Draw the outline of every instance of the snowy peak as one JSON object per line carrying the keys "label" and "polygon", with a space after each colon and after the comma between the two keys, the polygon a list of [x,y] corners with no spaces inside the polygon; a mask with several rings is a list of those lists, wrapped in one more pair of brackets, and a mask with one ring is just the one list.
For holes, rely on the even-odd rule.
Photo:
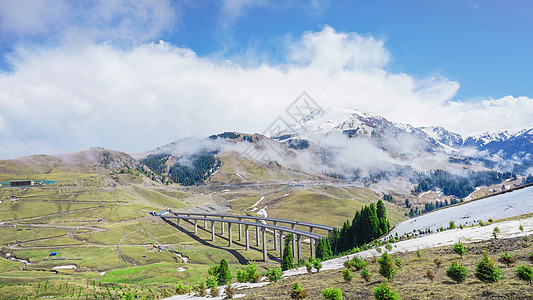
{"label": "snowy peak", "polygon": [[466,146],[482,147],[492,143],[507,142],[505,141],[516,139],[521,139],[523,138],[528,139],[533,142],[533,128],[528,129],[521,129],[503,130],[487,131],[480,133],[474,134],[466,138],[464,144]]}

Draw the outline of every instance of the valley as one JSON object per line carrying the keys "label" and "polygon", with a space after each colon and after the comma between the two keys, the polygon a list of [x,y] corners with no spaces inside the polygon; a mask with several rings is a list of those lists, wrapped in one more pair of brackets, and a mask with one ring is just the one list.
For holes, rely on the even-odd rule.
{"label": "valley", "polygon": [[[177,293],[176,286],[196,284],[205,280],[209,269],[224,259],[233,274],[250,262],[255,262],[260,273],[281,266],[280,250],[273,247],[275,237],[271,229],[264,240],[251,231],[248,251],[242,237],[237,238],[234,226],[232,243],[228,242],[228,223],[221,232],[219,221],[213,236],[212,229],[201,220],[196,227],[193,220],[163,220],[156,213],[171,210],[178,213],[230,214],[310,222],[338,228],[341,236],[347,235],[345,227],[363,210],[381,200],[392,230],[384,239],[393,240],[390,252],[410,256],[416,249],[426,249],[432,253],[454,241],[474,242],[485,241],[493,226],[501,226],[501,237],[515,237],[502,225],[495,225],[502,218],[518,218],[533,212],[530,204],[531,190],[528,173],[512,171],[517,165],[527,166],[527,160],[510,160],[511,172],[489,167],[484,162],[463,156],[458,141],[444,145],[453,135],[444,136],[427,135],[415,142],[434,146],[412,149],[406,152],[395,143],[406,134],[418,139],[426,130],[397,125],[379,117],[347,110],[349,121],[338,127],[330,125],[322,137],[316,130],[325,129],[310,118],[311,131],[304,133],[285,132],[276,137],[226,132],[213,138],[178,141],[141,154],[131,155],[119,151],[95,148],[64,155],[40,155],[0,161],[0,179],[5,182],[20,180],[50,180],[53,184],[38,186],[0,187],[0,252],[2,256],[0,268],[0,295],[6,298],[30,299],[51,296],[76,299],[123,298],[127,292],[146,299],[171,297]],[[358,255],[369,259],[384,251],[385,242],[366,242]],[[324,274],[335,274],[345,258],[323,261]],[[271,299],[267,287],[242,291],[253,299]],[[307,258],[311,255],[309,239],[302,238],[302,257]],[[309,276],[300,268],[286,271],[284,277]],[[262,154],[254,158],[245,155],[250,148]],[[446,230],[451,220],[463,230]],[[524,235],[533,230],[524,218]],[[349,296],[354,288],[340,284]],[[390,133],[394,127],[394,140],[384,140]],[[334,143],[330,140],[337,130],[341,132]],[[296,230],[309,230],[306,226],[294,225]],[[357,135],[362,127],[368,135]],[[55,287],[43,289],[43,283]],[[284,279],[278,284],[286,284],[290,279]],[[269,243],[264,253],[263,242]],[[479,220],[490,225],[482,227]],[[378,136],[368,131],[382,132]],[[317,229],[317,234],[329,234]],[[265,252],[269,260],[262,261]]]}

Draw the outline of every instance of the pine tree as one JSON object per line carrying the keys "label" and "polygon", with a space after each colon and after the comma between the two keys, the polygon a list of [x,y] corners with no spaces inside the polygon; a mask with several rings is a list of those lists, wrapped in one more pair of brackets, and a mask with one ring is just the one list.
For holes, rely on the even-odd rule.
{"label": "pine tree", "polygon": [[284,245],[282,263],[281,267],[283,271],[286,270],[291,269],[294,267],[293,263],[292,243],[294,238],[292,234],[287,234],[284,239]]}
{"label": "pine tree", "polygon": [[377,215],[379,223],[379,227],[381,231],[381,234],[386,234],[389,230],[389,223],[387,219],[386,209],[384,204],[381,199],[377,202]]}
{"label": "pine tree", "polygon": [[233,278],[229,269],[229,267],[227,262],[224,258],[220,261],[220,265],[218,269],[218,281],[220,285],[223,285],[231,283],[232,278]]}

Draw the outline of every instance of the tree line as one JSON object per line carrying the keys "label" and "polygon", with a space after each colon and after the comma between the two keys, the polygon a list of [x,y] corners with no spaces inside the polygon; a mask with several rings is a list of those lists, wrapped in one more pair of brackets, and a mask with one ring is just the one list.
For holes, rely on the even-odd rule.
{"label": "tree line", "polygon": [[362,208],[361,211],[357,211],[352,221],[346,220],[340,230],[334,228],[328,238],[320,240],[317,244],[316,255],[318,259],[327,259],[341,253],[366,244],[378,238],[384,234],[390,231],[390,224],[387,215],[385,205],[381,199],[375,204],[373,203]]}
{"label": "tree line", "polygon": [[411,192],[413,195],[417,196],[423,192],[433,190],[438,188],[442,191],[444,195],[451,196],[455,196],[460,198],[464,198],[473,192],[477,186],[486,186],[500,183],[509,178],[516,178],[516,174],[509,172],[486,171],[470,172],[464,175],[460,174],[452,174],[449,172],[442,170],[430,171],[428,174],[421,174],[418,179],[418,183]]}

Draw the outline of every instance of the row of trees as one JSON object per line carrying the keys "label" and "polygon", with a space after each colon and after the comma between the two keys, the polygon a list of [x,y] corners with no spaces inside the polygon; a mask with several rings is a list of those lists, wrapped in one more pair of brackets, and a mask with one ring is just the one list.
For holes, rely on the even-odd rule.
{"label": "row of trees", "polygon": [[328,239],[317,243],[317,258],[326,259],[357,247],[368,243],[386,233],[390,230],[390,224],[387,218],[386,209],[381,198],[375,205],[374,203],[363,207],[361,211],[357,211],[352,221],[345,221],[341,230],[334,229]]}
{"label": "row of trees", "polygon": [[440,188],[444,195],[452,195],[460,198],[464,198],[473,192],[477,186],[486,186],[500,183],[509,178],[516,178],[516,174],[509,172],[483,171],[475,172],[470,172],[465,175],[452,174],[443,170],[436,170],[429,173],[430,174],[420,175],[417,186],[410,192],[417,197],[422,192]]}

